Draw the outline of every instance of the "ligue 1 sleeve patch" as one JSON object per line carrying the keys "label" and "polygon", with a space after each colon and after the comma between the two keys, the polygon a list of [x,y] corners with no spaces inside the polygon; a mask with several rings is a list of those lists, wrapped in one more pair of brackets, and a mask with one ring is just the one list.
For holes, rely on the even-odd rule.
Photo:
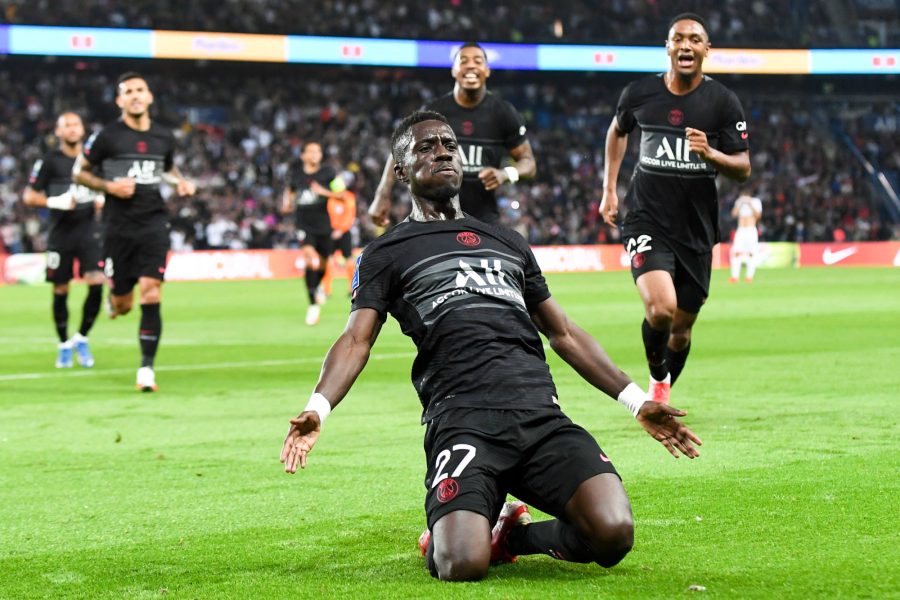
{"label": "ligue 1 sleeve patch", "polygon": [[356,261],[356,266],[351,284],[351,299],[355,299],[357,295],[358,288],[360,283],[360,265],[363,254],[361,252]]}
{"label": "ligue 1 sleeve patch", "polygon": [[34,184],[36,181],[43,164],[43,160],[41,158],[35,162],[32,170],[29,177],[29,185]]}
{"label": "ligue 1 sleeve patch", "polygon": [[84,144],[83,149],[83,154],[86,156],[90,156],[91,148],[99,133],[100,132],[94,132],[87,140]]}

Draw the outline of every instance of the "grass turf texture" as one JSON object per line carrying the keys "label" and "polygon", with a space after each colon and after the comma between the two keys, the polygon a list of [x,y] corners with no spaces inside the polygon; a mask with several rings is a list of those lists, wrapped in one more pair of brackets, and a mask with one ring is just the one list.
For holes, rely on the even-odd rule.
{"label": "grass turf texture", "polygon": [[[492,568],[486,580],[475,584],[441,584],[427,575],[415,544],[424,524],[420,408],[408,378],[413,347],[392,321],[383,330],[367,369],[326,427],[305,472],[285,476],[277,459],[289,417],[303,407],[317,376],[323,354],[346,321],[346,300],[332,298],[316,328],[305,327],[302,281],[167,284],[164,295],[164,329],[157,371],[160,393],[146,396],[132,390],[137,362],[137,314],[98,324],[90,337],[98,365],[92,370],[56,371],[49,287],[0,287],[0,597],[5,598],[244,598],[349,597],[433,598],[738,597],[889,597],[900,589],[896,565],[898,540],[897,366],[900,362],[900,270],[854,269],[761,271],[755,284],[725,285],[726,272],[714,272],[712,297],[696,327],[693,352],[671,402],[691,413],[686,420],[705,441],[700,460],[674,460],[638,427],[623,408],[586,385],[554,355],[549,358],[565,411],[595,435],[620,470],[633,503],[637,527],[634,551],[615,569],[565,563],[542,556],[523,557],[518,564]],[[573,319],[599,338],[613,358],[643,385],[647,385],[640,341],[641,306],[627,272],[550,276],[551,289]],[[84,289],[79,285],[69,297],[73,328],[77,326]]]}

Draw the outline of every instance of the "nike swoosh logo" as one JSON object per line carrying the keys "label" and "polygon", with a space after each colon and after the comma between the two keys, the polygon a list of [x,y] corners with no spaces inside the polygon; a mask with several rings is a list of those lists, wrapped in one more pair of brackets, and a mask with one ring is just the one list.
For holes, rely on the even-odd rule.
{"label": "nike swoosh logo", "polygon": [[823,263],[827,265],[833,265],[855,254],[859,250],[855,247],[850,247],[837,251],[833,251],[829,248],[826,248],[823,253],[822,258]]}

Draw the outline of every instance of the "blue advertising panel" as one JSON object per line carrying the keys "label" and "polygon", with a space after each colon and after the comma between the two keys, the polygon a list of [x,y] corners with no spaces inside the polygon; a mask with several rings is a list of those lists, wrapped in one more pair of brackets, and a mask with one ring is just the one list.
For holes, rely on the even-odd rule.
{"label": "blue advertising panel", "polygon": [[[481,44],[487,54],[488,62],[492,68],[516,70],[536,70],[538,66],[538,46],[531,44],[498,44],[487,43]],[[450,67],[456,54],[461,46],[462,42],[424,41],[417,42],[418,54],[417,66],[424,67]]]}
{"label": "blue advertising panel", "polygon": [[663,46],[655,47],[563,45],[539,45],[538,50],[538,70],[594,71],[657,72],[667,70],[669,60]]}
{"label": "blue advertising panel", "polygon": [[288,62],[301,63],[313,63],[358,65],[404,66],[412,67],[417,66],[416,42],[411,40],[298,36],[288,36]]}
{"label": "blue advertising panel", "polygon": [[900,50],[896,49],[851,50],[825,49],[815,49],[811,51],[811,74],[862,74],[871,75],[900,73]]}
{"label": "blue advertising panel", "polygon": [[152,30],[29,26],[16,26],[9,27],[9,54],[20,54],[62,56],[93,56],[139,58],[152,58]]}

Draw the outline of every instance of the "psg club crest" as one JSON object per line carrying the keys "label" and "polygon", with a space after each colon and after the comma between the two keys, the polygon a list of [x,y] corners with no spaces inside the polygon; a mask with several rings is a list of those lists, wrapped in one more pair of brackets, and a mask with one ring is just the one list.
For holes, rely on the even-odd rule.
{"label": "psg club crest", "polygon": [[472,121],[467,120],[462,122],[461,131],[463,135],[472,135],[474,132],[474,125]]}
{"label": "psg club crest", "polygon": [[468,247],[475,247],[480,245],[481,241],[479,236],[473,232],[460,232],[456,237],[457,241],[461,244]]}
{"label": "psg club crest", "polygon": [[139,153],[143,153],[141,154],[147,153],[148,147],[146,142],[144,141],[138,141],[136,144],[136,151]]}
{"label": "psg club crest", "polygon": [[440,482],[437,489],[437,498],[439,502],[444,503],[448,502],[457,496],[459,490],[459,486],[455,479],[449,477]]}
{"label": "psg club crest", "polygon": [[671,125],[675,126],[679,126],[683,123],[684,119],[684,113],[679,109],[675,108],[670,110],[668,114],[668,120]]}
{"label": "psg club crest", "polygon": [[640,269],[644,265],[645,261],[645,255],[642,253],[635,253],[632,259],[632,267],[636,269]]}

